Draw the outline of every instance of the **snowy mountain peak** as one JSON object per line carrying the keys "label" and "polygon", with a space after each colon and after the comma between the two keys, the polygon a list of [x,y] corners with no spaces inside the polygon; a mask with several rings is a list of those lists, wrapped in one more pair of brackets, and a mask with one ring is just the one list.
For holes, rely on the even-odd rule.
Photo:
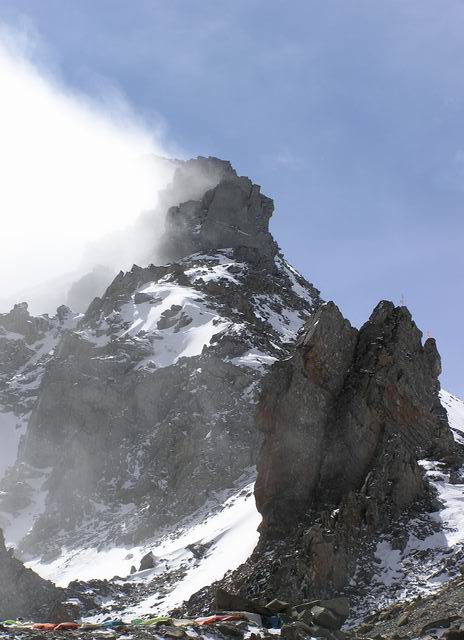
{"label": "snowy mountain peak", "polygon": [[[224,495],[224,490],[235,491],[237,479],[254,466],[261,439],[253,424],[260,379],[273,361],[288,356],[297,333],[321,302],[318,291],[284,260],[267,228],[273,205],[248,178],[239,178],[228,162],[201,158],[179,165],[171,185],[160,198],[160,206],[171,204],[175,194],[197,199],[184,200],[169,209],[164,246],[172,261],[162,265],[134,266],[127,272],[120,272],[101,297],[95,298],[83,316],[63,334],[43,373],[16,464],[8,471],[3,481],[0,501],[7,540],[19,545],[21,551],[50,558],[60,554],[62,548],[139,544]],[[198,193],[200,179],[204,193]]]}

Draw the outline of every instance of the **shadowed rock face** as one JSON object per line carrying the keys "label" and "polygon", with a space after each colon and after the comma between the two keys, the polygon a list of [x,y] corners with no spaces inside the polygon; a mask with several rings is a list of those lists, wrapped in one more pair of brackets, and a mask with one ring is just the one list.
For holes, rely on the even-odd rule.
{"label": "shadowed rock face", "polygon": [[[260,193],[260,187],[246,177],[239,177],[229,164],[214,158],[198,158],[194,163],[195,170],[209,176],[211,182],[214,174],[217,185],[206,191],[201,198],[188,200],[170,208],[167,215],[164,238],[161,243],[162,257],[165,261],[173,261],[194,253],[225,248],[240,249],[244,258],[255,261],[272,260],[277,253],[278,248],[269,231],[268,227],[274,208],[273,200]],[[178,190],[177,184],[183,185],[187,180],[191,169],[188,163],[178,168],[173,180],[173,189]]]}
{"label": "shadowed rock face", "polygon": [[12,552],[6,549],[2,530],[0,530],[0,619],[23,617],[28,619],[32,618],[38,621],[44,621],[52,610],[57,610],[59,604],[64,598],[66,592],[57,588],[50,582],[42,578],[31,570],[24,567],[23,563],[13,557]]}
{"label": "shadowed rock face", "polygon": [[375,525],[387,507],[397,513],[422,492],[424,486],[416,459],[428,455],[453,455],[454,446],[446,415],[438,398],[440,361],[434,340],[429,339],[422,346],[421,334],[405,307],[396,308],[390,302],[381,302],[359,332],[352,328],[332,302],[322,306],[308,322],[291,358],[274,365],[265,383],[258,411],[258,425],[264,436],[255,492],[258,509],[263,515],[262,531],[270,536],[289,529],[310,509],[327,507],[336,508],[351,492],[363,490],[369,498]]}

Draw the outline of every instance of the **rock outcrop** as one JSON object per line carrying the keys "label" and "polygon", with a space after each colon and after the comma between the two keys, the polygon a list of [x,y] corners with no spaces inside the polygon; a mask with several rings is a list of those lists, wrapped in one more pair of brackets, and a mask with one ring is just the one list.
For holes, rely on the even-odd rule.
{"label": "rock outcrop", "polygon": [[[463,456],[455,442],[439,397],[440,358],[433,339],[422,343],[422,336],[407,309],[384,301],[375,308],[368,322],[358,331],[352,328],[333,303],[323,304],[311,317],[300,334],[291,357],[275,363],[264,380],[257,413],[258,425],[264,436],[255,488],[256,504],[263,517],[259,544],[247,562],[216,585],[250,597],[270,598],[276,596],[290,603],[339,594],[347,595],[362,607],[370,606],[373,588],[381,592],[377,548],[405,550],[408,545],[437,535],[441,527],[429,512],[439,510],[433,489],[419,461],[429,458],[455,475]],[[187,607],[200,612],[211,593],[211,588],[192,596]]]}
{"label": "rock outcrop", "polygon": [[278,248],[269,231],[269,222],[274,209],[273,201],[260,193],[260,187],[247,178],[238,176],[229,163],[213,158],[201,158],[178,166],[171,186],[161,198],[163,203],[172,198],[171,193],[183,192],[187,194],[186,185],[195,184],[190,172],[194,169],[196,174],[202,176],[205,185],[214,182],[215,186],[205,191],[200,199],[182,199],[178,205],[170,207],[167,214],[165,232],[160,244],[161,260],[173,261],[198,252],[206,252],[227,248],[240,251],[241,255],[252,261],[265,260],[271,261],[277,253]]}
{"label": "rock outcrop", "polygon": [[258,411],[258,423],[264,437],[255,491],[258,508],[263,516],[262,532],[271,535],[278,530],[290,530],[309,509],[336,509],[353,492],[362,492],[366,505],[366,515],[375,524],[388,513],[398,514],[422,492],[424,483],[416,460],[426,456],[454,458],[455,446],[439,396],[440,360],[434,340],[429,339],[422,345],[422,335],[414,323],[407,309],[382,301],[359,332],[352,328],[333,303],[326,304],[309,320],[297,343],[295,354],[288,360],[275,364],[266,380]]}
{"label": "rock outcrop", "polygon": [[61,589],[56,588],[52,583],[42,578],[31,570],[26,568],[23,564],[13,556],[12,550],[6,548],[3,533],[0,529],[0,619],[13,619],[21,617],[39,622],[46,621],[51,613],[57,611],[65,597],[65,592]]}

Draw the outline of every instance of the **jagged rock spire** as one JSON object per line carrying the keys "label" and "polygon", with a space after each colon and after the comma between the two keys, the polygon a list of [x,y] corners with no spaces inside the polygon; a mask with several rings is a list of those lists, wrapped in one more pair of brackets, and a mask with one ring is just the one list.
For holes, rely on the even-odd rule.
{"label": "jagged rock spire", "polygon": [[168,211],[164,236],[160,243],[162,258],[166,261],[172,261],[199,252],[225,248],[242,249],[244,256],[252,260],[265,258],[273,259],[277,252],[277,246],[269,231],[269,221],[274,209],[273,201],[261,193],[259,186],[246,177],[239,177],[229,163],[213,158],[198,158],[182,165],[176,171],[172,184],[161,198],[161,202],[168,202],[170,193],[187,194],[186,185],[202,179],[205,185],[216,181],[216,185],[207,190],[198,198],[181,200]]}
{"label": "jagged rock spire", "polygon": [[439,387],[440,360],[434,340],[429,339],[422,345],[422,335],[405,307],[396,307],[390,302],[382,301],[374,310],[368,322],[358,332],[345,320],[334,303],[323,305],[308,322],[297,344],[295,354],[288,360],[274,365],[265,383],[258,413],[259,426],[265,437],[255,490],[257,505],[263,516],[262,531],[289,529],[309,509],[326,505],[337,507],[351,491],[358,491],[364,486],[367,491],[386,460],[391,458],[389,469],[382,469],[384,480],[381,495],[377,494],[380,511],[385,500],[393,510],[399,510],[419,494],[422,487],[421,476],[416,461],[419,456],[451,454],[454,448],[453,439],[438,395]]}

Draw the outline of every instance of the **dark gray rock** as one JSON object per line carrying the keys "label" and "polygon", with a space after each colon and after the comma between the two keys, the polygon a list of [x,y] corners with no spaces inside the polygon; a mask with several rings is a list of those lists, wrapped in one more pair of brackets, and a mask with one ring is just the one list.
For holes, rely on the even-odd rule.
{"label": "dark gray rock", "polygon": [[[211,170],[216,162],[220,162],[217,172],[219,177],[218,184],[206,192],[200,200],[189,200],[170,208],[167,217],[165,235],[161,243],[162,251],[162,261],[172,261],[199,252],[206,252],[223,248],[241,249],[243,257],[251,261],[262,259],[272,260],[277,253],[277,246],[268,230],[269,221],[274,208],[272,200],[261,194],[259,185],[254,185],[247,177],[238,177],[230,166],[212,158],[208,159]],[[176,173],[173,182],[173,190],[181,177]],[[186,172],[184,166],[181,171]]]}
{"label": "dark gray rock", "polygon": [[[260,542],[247,562],[214,586],[237,591],[244,598],[278,598],[290,602],[307,601],[297,612],[304,612],[304,622],[313,623],[312,607],[318,606],[333,613],[340,625],[347,614],[347,601],[332,599],[335,594],[369,599],[370,582],[375,572],[374,553],[380,532],[396,545],[402,545],[398,532],[419,521],[436,531],[427,513],[437,508],[433,492],[417,461],[426,458],[442,460],[443,468],[461,464],[461,452],[454,440],[439,399],[440,359],[433,339],[422,343],[422,336],[407,310],[382,301],[359,332],[350,326],[333,303],[324,304],[312,316],[299,336],[294,353],[290,357],[273,365],[264,380],[257,412],[258,425],[264,436],[255,488],[257,506],[263,517]],[[189,607],[200,610],[210,591],[206,589],[190,598]]]}
{"label": "dark gray rock", "polygon": [[301,640],[305,638],[311,637],[312,633],[312,628],[304,622],[298,621],[300,622],[295,622],[284,624],[281,629],[281,636],[287,640]]}
{"label": "dark gray rock", "polygon": [[265,437],[259,464],[259,472],[255,488],[255,494],[258,508],[263,515],[263,527],[271,528],[280,522],[289,527],[307,508],[318,485],[320,469],[324,460],[324,455],[330,455],[325,446],[332,412],[345,381],[346,374],[353,360],[356,343],[356,332],[344,318],[333,303],[327,303],[320,308],[309,321],[297,344],[295,354],[289,359],[275,364],[265,382],[258,412],[258,424]]}
{"label": "dark gray rock", "polygon": [[[356,568],[365,563],[369,566],[373,535],[388,530],[402,515],[410,517],[433,508],[433,496],[417,461],[429,457],[451,464],[459,463],[460,455],[439,400],[440,361],[434,341],[428,340],[422,345],[422,336],[406,308],[395,308],[392,303],[381,302],[359,332],[352,329],[333,303],[322,306],[310,319],[298,340],[293,357],[273,365],[264,383],[258,410],[258,424],[264,436],[255,491],[257,506],[263,516],[260,545],[243,569],[238,571],[236,579],[248,587],[242,591],[248,595],[256,593],[260,576],[267,575],[266,594],[277,593],[289,600],[333,595],[346,588]],[[275,558],[276,566],[265,560],[266,556]]]}
{"label": "dark gray rock", "polygon": [[23,563],[15,558],[11,549],[6,548],[2,530],[0,530],[0,619],[13,619],[22,617],[40,622],[45,621],[52,610],[57,608],[65,598],[64,590],[56,588],[52,583],[43,579],[31,570],[24,567]]}
{"label": "dark gray rock", "polygon": [[326,304],[311,318],[297,344],[295,354],[286,362],[275,364],[265,383],[258,414],[259,425],[265,436],[255,491],[258,508],[263,515],[262,532],[292,527],[309,508],[337,507],[352,491],[360,491],[371,503],[370,510],[375,526],[387,503],[389,512],[398,513],[423,492],[423,480],[416,460],[427,455],[442,456],[455,454],[454,441],[438,397],[440,362],[434,341],[428,340],[422,346],[421,335],[405,307],[395,308],[391,303],[383,302],[377,306],[368,322],[358,332],[351,328],[333,303]]}
{"label": "dark gray rock", "polygon": [[152,552],[148,552],[145,556],[142,557],[139,568],[139,571],[142,571],[153,568],[155,567],[157,563],[157,559],[155,557]]}
{"label": "dark gray rock", "polygon": [[339,597],[326,600],[322,600],[318,603],[320,606],[330,610],[341,619],[341,625],[346,621],[350,614],[350,602],[348,598],[344,597]]}
{"label": "dark gray rock", "polygon": [[217,623],[215,626],[224,636],[229,637],[235,637],[244,638],[244,631],[237,626],[232,624],[222,623]]}
{"label": "dark gray rock", "polygon": [[331,630],[340,629],[343,623],[343,622],[334,612],[327,608],[322,606],[316,605],[310,611],[312,620],[315,624]]}

